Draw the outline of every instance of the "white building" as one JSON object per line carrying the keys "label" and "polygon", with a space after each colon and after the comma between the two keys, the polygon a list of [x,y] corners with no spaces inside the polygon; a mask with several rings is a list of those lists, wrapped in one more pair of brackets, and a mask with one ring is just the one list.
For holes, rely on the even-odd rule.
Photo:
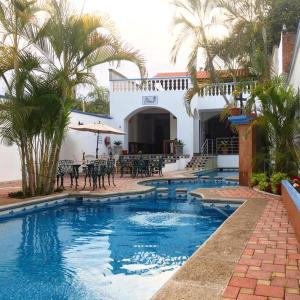
{"label": "white building", "polygon": [[[208,75],[206,71],[198,72],[198,80],[204,84],[200,95],[194,96],[191,105],[191,115],[188,114],[184,103],[184,98],[187,91],[191,86],[191,81],[187,73],[159,73],[154,78],[140,79],[129,79],[114,70],[110,70],[110,116],[105,116],[75,111],[71,113],[70,123],[74,125],[79,122],[84,124],[101,122],[129,133],[125,136],[110,136],[112,146],[115,140],[122,140],[124,150],[131,154],[141,151],[145,154],[175,154],[174,147],[169,145],[175,140],[181,140],[184,144],[183,153],[191,156],[195,153],[200,153],[204,148],[208,155],[220,154],[218,160],[218,167],[238,167],[238,157],[237,140],[230,128],[230,123],[219,121],[219,114],[225,106],[225,102],[220,92],[221,87],[230,100],[235,84],[231,82],[214,85],[207,83]],[[60,158],[81,161],[83,152],[87,155],[95,154],[97,139],[96,134],[76,131],[70,129],[66,134],[62,148]],[[16,146],[8,147],[0,143],[0,181],[19,180],[21,176],[19,155]],[[99,155],[108,154],[112,149],[103,143],[107,135],[101,135],[99,141]],[[188,160],[184,159],[173,166],[169,166],[168,170],[184,169]],[[217,143],[221,144],[225,139],[229,144],[229,152],[221,154]],[[243,92],[248,93],[250,87],[250,83]]]}
{"label": "white building", "polygon": [[[208,74],[204,71],[198,72],[198,81],[204,84],[200,94],[193,97],[191,104],[191,114],[188,114],[184,103],[185,94],[191,86],[191,81],[187,73],[160,73],[152,78],[148,78],[144,80],[127,78],[123,75],[113,70],[110,70],[110,94],[111,116],[124,131],[129,133],[124,139],[124,147],[131,153],[136,153],[140,150],[144,153],[168,153],[173,150],[163,146],[165,141],[177,139],[183,141],[185,154],[193,155],[195,153],[200,153],[203,145],[206,139],[229,138],[236,136],[231,130],[229,122],[221,122],[219,116],[226,103],[219,89],[224,90],[228,99],[232,99],[232,93],[235,87],[235,83],[231,82],[226,82],[217,85],[207,84]],[[251,85],[250,83],[245,87],[244,95],[248,93]],[[238,71],[241,77],[244,72]]]}

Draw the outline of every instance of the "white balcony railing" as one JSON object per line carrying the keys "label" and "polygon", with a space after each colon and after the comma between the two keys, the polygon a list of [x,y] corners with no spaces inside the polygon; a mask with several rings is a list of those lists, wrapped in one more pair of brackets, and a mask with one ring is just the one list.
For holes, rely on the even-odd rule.
{"label": "white balcony railing", "polygon": [[[112,92],[136,92],[145,91],[149,92],[170,91],[185,91],[189,89],[192,85],[190,77],[174,77],[170,78],[151,78],[140,80],[142,79],[121,79],[111,80],[111,86]],[[227,83],[211,84],[203,85],[200,89],[200,96],[217,96],[222,94],[231,95],[234,90],[237,83],[233,82]],[[249,93],[255,82],[249,82],[243,83],[243,93]]]}

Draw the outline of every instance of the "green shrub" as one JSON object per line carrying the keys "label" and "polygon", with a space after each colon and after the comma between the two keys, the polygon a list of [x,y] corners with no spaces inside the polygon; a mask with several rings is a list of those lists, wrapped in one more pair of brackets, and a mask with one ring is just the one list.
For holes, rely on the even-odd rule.
{"label": "green shrub", "polygon": [[251,182],[252,186],[257,186],[259,190],[264,191],[266,191],[268,188],[270,184],[269,181],[269,179],[266,173],[254,173],[251,178]]}
{"label": "green shrub", "polygon": [[289,179],[289,177],[286,173],[278,172],[276,173],[274,173],[270,178],[270,180],[273,194],[274,193],[280,193],[280,188],[278,191],[278,186],[281,182],[281,181],[285,179]]}

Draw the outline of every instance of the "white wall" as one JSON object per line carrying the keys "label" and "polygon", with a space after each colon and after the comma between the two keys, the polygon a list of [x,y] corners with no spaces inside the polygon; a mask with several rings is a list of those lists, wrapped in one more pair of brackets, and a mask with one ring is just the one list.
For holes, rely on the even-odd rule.
{"label": "white wall", "polygon": [[164,168],[163,169],[163,174],[165,173],[177,171],[182,170],[184,170],[187,164],[190,160],[189,158],[181,158],[177,160],[175,161],[177,162],[171,163],[166,164]]}
{"label": "white wall", "polygon": [[[60,155],[60,159],[72,159],[79,162],[82,158],[82,154],[84,151],[86,155],[95,155],[96,151],[97,135],[96,133],[84,132],[69,129],[65,137],[62,147]],[[80,122],[85,124],[96,123],[101,122],[110,126],[117,128],[116,123],[111,119],[82,113],[72,112],[71,114],[70,125],[76,125]],[[107,136],[111,138],[111,143],[113,146],[113,141],[117,140],[121,140],[124,138],[121,136],[117,136],[105,134],[101,134],[99,140],[99,155],[108,155],[108,148],[105,146],[104,141],[105,137]]]}
{"label": "white wall", "polygon": [[17,180],[21,179],[21,166],[19,157],[19,153],[16,145],[10,146],[5,146],[4,144],[0,143],[0,182],[7,181]]}
{"label": "white wall", "polygon": [[217,167],[220,168],[239,168],[239,155],[218,155],[217,158]]}
{"label": "white wall", "polygon": [[[134,115],[142,110],[156,107],[165,109],[177,117],[177,138],[185,142],[184,153],[191,154],[193,153],[193,117],[189,116],[187,113],[183,102],[185,91],[155,91],[151,92],[147,91],[137,91],[133,92],[129,91],[123,91],[121,92],[111,92],[110,97],[110,103],[111,115],[117,124],[122,124],[122,130],[127,131],[128,129],[128,120]],[[158,105],[143,105],[142,100],[142,96],[158,96]],[[124,146],[128,146],[128,140],[125,135]]]}
{"label": "white wall", "polygon": [[[77,161],[81,160],[83,150],[87,154],[91,154],[95,155],[96,143],[96,134],[87,132],[80,132],[70,129],[69,129],[65,137],[60,155],[60,159],[72,159]],[[6,181],[17,180],[21,179],[21,168],[19,154],[16,145],[10,146],[6,146],[0,142],[0,182]],[[96,123],[100,121],[108,125],[118,128],[112,119],[103,118],[95,116],[72,112],[70,116],[70,124],[77,125],[79,121],[85,123]],[[102,143],[99,144],[99,154],[107,154],[107,148],[104,144],[104,140],[105,136],[110,136],[112,141],[121,139],[119,136],[107,135],[102,135]]]}
{"label": "white wall", "polygon": [[289,84],[293,86],[294,87],[296,91],[300,88],[300,29],[298,32],[295,48],[295,51],[293,59],[289,76]]}
{"label": "white wall", "polygon": [[170,139],[173,140],[176,138],[177,138],[177,118],[171,114],[170,115]]}

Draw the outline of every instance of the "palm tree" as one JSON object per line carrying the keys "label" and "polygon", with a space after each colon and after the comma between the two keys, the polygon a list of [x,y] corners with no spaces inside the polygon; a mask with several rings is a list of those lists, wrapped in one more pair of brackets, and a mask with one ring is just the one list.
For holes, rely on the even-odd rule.
{"label": "palm tree", "polygon": [[246,69],[260,81],[269,81],[271,74],[271,57],[269,51],[269,41],[267,29],[268,25],[268,15],[270,8],[270,0],[219,0],[219,6],[226,12],[227,22],[232,24],[230,32],[230,35],[220,42],[219,49],[231,54],[241,67],[242,66]]}
{"label": "palm tree", "polygon": [[[0,76],[8,83],[9,101],[4,101],[2,108],[2,123],[6,124],[6,128],[13,132],[18,122],[21,134],[12,137],[11,141],[17,143],[21,150],[22,168],[22,175],[24,179],[23,192],[30,195],[51,193],[53,191],[59,154],[65,131],[68,123],[71,104],[74,97],[76,87],[81,84],[95,84],[95,77],[92,71],[93,67],[100,64],[110,62],[130,61],[137,65],[142,76],[145,72],[143,57],[136,51],[121,42],[119,37],[111,31],[112,27],[109,20],[100,16],[71,14],[68,8],[68,2],[64,0],[59,1],[49,0],[41,9],[48,14],[41,27],[33,23],[29,13],[22,21],[22,26],[16,26],[15,33],[17,41],[21,39],[28,46],[18,49],[18,56],[26,58],[26,62],[31,68],[23,69],[20,63],[13,68],[0,68]],[[10,2],[3,10],[0,21],[8,34],[13,18],[5,12],[5,9],[13,12],[16,16],[25,14],[18,12],[20,2],[24,2],[33,11],[37,10],[35,3],[23,0]],[[19,110],[19,102],[24,103],[25,110],[21,112],[23,121],[13,113]],[[10,47],[3,43],[2,55],[10,51]],[[49,110],[44,108],[49,104],[49,99],[53,99],[53,109]],[[12,80],[7,80],[5,74],[13,70]],[[30,126],[26,123],[34,117],[35,121]],[[11,54],[10,64],[14,61]],[[33,63],[30,65],[30,57]],[[37,116],[41,115],[42,119]]]}
{"label": "palm tree", "polygon": [[253,91],[251,97],[247,103],[248,109],[253,109],[253,105],[259,113],[259,115],[255,122],[266,130],[267,135],[272,146],[272,154],[275,164],[275,172],[283,172],[293,176],[298,173],[299,160],[297,156],[295,140],[299,131],[300,111],[300,99],[299,94],[296,94],[293,88],[289,86],[287,87],[282,78],[275,78],[270,81],[258,85]]}
{"label": "palm tree", "polygon": [[26,39],[26,33],[31,25],[34,22],[36,10],[35,1],[22,0],[6,1],[5,0],[0,2],[0,24],[2,36],[2,40],[0,43],[0,75],[6,86],[10,101],[6,99],[1,106],[0,117],[2,126],[1,130],[3,134],[2,137],[9,143],[16,143],[19,148],[21,159],[22,181],[22,188],[25,194],[28,189],[28,181],[31,173],[29,172],[30,164],[26,163],[26,154],[27,134],[24,129],[24,124],[28,110],[23,101],[23,97],[25,90],[25,82],[31,72],[39,69],[39,59],[28,50],[29,43]]}
{"label": "palm tree", "polygon": [[[171,2],[178,9],[179,14],[174,16],[174,27],[178,32],[174,45],[171,51],[171,61],[175,64],[182,46],[188,41],[191,40],[192,44],[188,59],[187,70],[191,76],[193,87],[186,93],[185,98],[186,103],[189,104],[195,94],[199,94],[200,88],[197,79],[197,71],[198,69],[197,62],[199,58],[199,53],[204,52],[206,68],[210,75],[210,78],[213,83],[217,83],[219,79],[218,73],[214,65],[215,55],[212,51],[211,44],[216,38],[213,29],[217,26],[224,26],[215,13],[221,14],[216,4],[216,1],[210,0],[175,0]],[[221,92],[226,103],[229,104],[226,94]]]}

